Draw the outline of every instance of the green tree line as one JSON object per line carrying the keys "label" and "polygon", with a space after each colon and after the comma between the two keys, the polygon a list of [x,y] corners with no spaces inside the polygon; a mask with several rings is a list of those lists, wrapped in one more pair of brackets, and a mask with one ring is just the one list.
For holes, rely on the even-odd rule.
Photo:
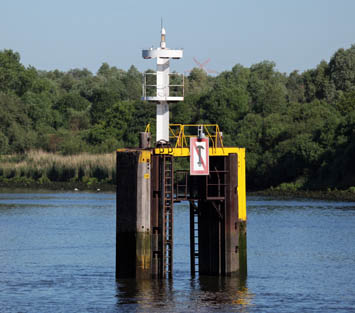
{"label": "green tree line", "polygon": [[[185,101],[172,105],[172,123],[217,123],[223,133],[225,146],[246,147],[247,183],[249,189],[263,189],[271,187],[305,189],[348,188],[355,185],[355,73],[355,44],[348,49],[338,49],[328,62],[322,60],[317,67],[303,72],[294,71],[290,74],[280,73],[273,62],[265,61],[247,67],[237,64],[229,71],[225,71],[216,76],[210,76],[200,69],[193,69],[185,79]],[[66,72],[38,70],[31,66],[26,67],[21,63],[19,53],[3,49],[0,53],[0,154],[22,153],[36,149],[68,155],[84,152],[101,153],[111,152],[120,147],[138,146],[138,133],[144,130],[146,123],[155,124],[155,105],[141,101],[142,75],[133,65],[126,71],[104,63],[95,74],[86,69],[73,69]]]}

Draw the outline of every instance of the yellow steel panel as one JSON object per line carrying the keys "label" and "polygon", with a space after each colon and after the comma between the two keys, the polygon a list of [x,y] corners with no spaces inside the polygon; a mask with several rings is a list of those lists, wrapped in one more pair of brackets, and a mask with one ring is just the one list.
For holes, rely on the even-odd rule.
{"label": "yellow steel panel", "polygon": [[150,161],[151,155],[151,151],[149,150],[144,150],[140,151],[140,154],[138,162],[141,163],[149,163]]}
{"label": "yellow steel panel", "polygon": [[247,217],[246,204],[246,182],[245,161],[245,150],[244,148],[240,148],[238,154],[238,216],[240,220],[246,221]]}
{"label": "yellow steel panel", "polygon": [[210,156],[226,156],[233,153],[239,155],[240,151],[244,149],[242,148],[234,147],[230,147],[216,148],[210,147],[209,152]]}
{"label": "yellow steel panel", "polygon": [[172,155],[175,157],[186,157],[190,155],[189,150],[189,148],[155,148],[154,150],[154,154],[167,154]]}

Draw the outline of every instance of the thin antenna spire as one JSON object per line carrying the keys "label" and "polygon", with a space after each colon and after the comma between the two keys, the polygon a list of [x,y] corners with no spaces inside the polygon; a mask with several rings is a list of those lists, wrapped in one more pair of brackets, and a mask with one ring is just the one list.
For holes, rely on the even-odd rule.
{"label": "thin antenna spire", "polygon": [[163,26],[163,19],[161,16],[161,41],[160,46],[163,50],[164,49],[166,48],[166,44],[165,40],[166,32]]}

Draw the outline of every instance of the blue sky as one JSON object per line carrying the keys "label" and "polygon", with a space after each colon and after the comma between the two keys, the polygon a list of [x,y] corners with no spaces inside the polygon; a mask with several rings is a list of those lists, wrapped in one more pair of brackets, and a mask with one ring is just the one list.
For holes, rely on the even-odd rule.
{"label": "blue sky", "polygon": [[274,61],[279,71],[288,73],[296,69],[301,72],[314,67],[323,59],[328,61],[338,48],[348,48],[355,43],[355,0],[349,0],[270,0],[218,1],[198,0],[182,1],[92,0],[1,0],[0,11],[0,49],[12,49],[20,53],[23,64],[46,70],[68,70],[72,68],[87,68],[95,73],[104,61],[111,65],[127,70],[132,63],[141,71],[154,67],[154,62],[141,59],[141,49],[159,45],[160,17],[164,18],[164,25],[167,31],[167,47],[172,48],[184,48],[184,59],[172,63],[173,69],[183,72],[196,66],[193,57],[202,62],[210,58],[207,68],[219,71],[229,70],[237,63],[247,66],[266,60]]}

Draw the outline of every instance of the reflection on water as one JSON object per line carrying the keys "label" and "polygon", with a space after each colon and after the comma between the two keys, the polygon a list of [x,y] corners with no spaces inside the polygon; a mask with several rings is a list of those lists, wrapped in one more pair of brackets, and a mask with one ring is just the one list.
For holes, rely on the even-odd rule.
{"label": "reflection on water", "polygon": [[241,280],[236,277],[200,277],[198,281],[197,290],[203,292],[200,297],[200,301],[208,304],[208,306],[211,304],[217,306],[221,304],[223,308],[225,305],[229,305],[232,307],[243,308],[248,307],[251,303],[252,294],[251,294],[246,286],[246,280]]}
{"label": "reflection on water", "polygon": [[251,305],[252,295],[246,286],[246,281],[241,281],[235,277],[199,277],[201,278],[186,279],[186,284],[190,284],[184,287],[185,292],[179,292],[174,283],[174,280],[151,280],[137,281],[130,279],[121,279],[117,281],[117,305],[121,310],[125,309],[130,310],[133,303],[136,311],[156,312],[160,311],[165,312],[186,312],[190,311],[199,312],[206,312],[214,310],[218,310],[231,311],[245,309]]}
{"label": "reflection on water", "polygon": [[255,197],[248,199],[248,277],[201,277],[191,278],[189,260],[189,208],[184,202],[176,205],[174,215],[174,275],[172,280],[150,280],[136,282],[132,280],[115,280],[115,195],[100,193],[0,193],[0,312],[202,312],[355,312],[355,203],[306,200],[283,200]]}

